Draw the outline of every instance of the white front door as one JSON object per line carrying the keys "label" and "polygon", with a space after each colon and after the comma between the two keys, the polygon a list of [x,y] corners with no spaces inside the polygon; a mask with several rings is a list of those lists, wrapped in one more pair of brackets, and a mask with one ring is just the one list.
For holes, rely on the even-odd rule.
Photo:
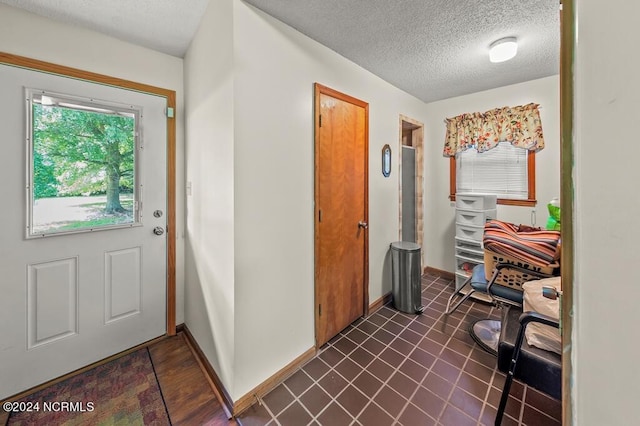
{"label": "white front door", "polygon": [[[166,330],[166,160],[166,98],[0,64],[0,200],[0,400],[164,334]],[[91,131],[111,139],[115,131],[129,135],[130,149],[111,141],[92,141]],[[83,121],[84,128],[77,127],[78,120]]]}

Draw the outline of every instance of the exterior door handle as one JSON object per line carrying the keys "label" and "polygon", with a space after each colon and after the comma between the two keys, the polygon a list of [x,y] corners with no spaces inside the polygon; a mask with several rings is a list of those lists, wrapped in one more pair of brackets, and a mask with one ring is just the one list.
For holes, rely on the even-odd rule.
{"label": "exterior door handle", "polygon": [[158,226],[154,228],[153,231],[154,234],[159,236],[164,234],[164,228],[159,226]]}
{"label": "exterior door handle", "polygon": [[359,221],[358,224],[359,227],[363,229],[367,229],[368,227],[368,226],[367,222]]}

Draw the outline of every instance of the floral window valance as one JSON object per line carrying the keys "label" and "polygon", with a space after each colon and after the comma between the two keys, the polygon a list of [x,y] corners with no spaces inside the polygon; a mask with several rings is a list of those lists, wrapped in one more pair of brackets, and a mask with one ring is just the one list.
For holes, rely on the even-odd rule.
{"label": "floral window valance", "polygon": [[468,113],[446,119],[447,132],[444,145],[443,156],[453,157],[458,153],[473,147],[480,153],[495,147],[499,142],[508,141],[514,146],[533,151],[538,151],[544,148],[544,141],[538,104],[533,103],[522,106],[497,108],[483,113]]}

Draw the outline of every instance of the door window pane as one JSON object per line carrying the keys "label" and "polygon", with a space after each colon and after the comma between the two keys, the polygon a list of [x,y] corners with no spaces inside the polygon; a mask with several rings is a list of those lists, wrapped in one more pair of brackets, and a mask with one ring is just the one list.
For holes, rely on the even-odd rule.
{"label": "door window pane", "polygon": [[49,93],[37,90],[27,90],[29,141],[28,158],[29,180],[28,185],[28,237],[133,226],[139,223],[139,210],[136,165],[138,158],[137,130],[139,111],[133,107]]}

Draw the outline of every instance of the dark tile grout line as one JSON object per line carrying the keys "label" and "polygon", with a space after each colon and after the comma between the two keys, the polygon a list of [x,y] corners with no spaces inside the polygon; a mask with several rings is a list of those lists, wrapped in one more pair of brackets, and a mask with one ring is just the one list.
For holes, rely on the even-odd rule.
{"label": "dark tile grout line", "polygon": [[[334,397],[330,395],[332,402],[334,402],[352,416],[354,419],[351,424],[356,423],[361,424],[357,419],[366,409],[370,404],[374,403],[392,418],[397,421],[400,414],[398,416],[394,416],[385,409],[375,402],[375,398],[395,373],[405,374],[399,371],[399,366],[395,367],[391,365],[377,355],[372,353],[366,348],[361,345],[371,338],[386,346],[384,347],[395,351],[396,350],[390,347],[391,343],[400,337],[399,334],[408,329],[408,325],[416,319],[414,317],[404,326],[393,320],[393,318],[400,313],[395,313],[389,317],[379,314],[387,319],[379,326],[375,324],[379,329],[383,329],[384,325],[391,321],[400,326],[403,327],[396,337],[387,344],[377,339],[372,335],[362,341],[362,343],[358,343],[352,340],[348,335],[352,330],[357,329],[360,324],[366,321],[366,319],[358,320],[356,326],[350,325],[344,330],[339,333],[340,339],[332,339],[334,343],[330,342],[328,347],[319,352],[317,357],[331,347],[343,354],[346,360],[349,356],[359,348],[361,348],[374,357],[364,366],[358,364],[362,370],[351,380],[349,380],[338,371],[333,368],[336,367],[327,365],[330,369],[311,384],[301,395],[308,391],[315,383],[323,390],[329,394],[326,389],[323,388],[319,381],[332,371],[333,371],[346,381],[347,385]],[[393,371],[389,376],[382,384],[375,394],[370,397],[364,394],[356,386],[355,389],[368,399],[367,403],[356,415],[352,415],[338,400],[339,396],[342,395],[349,385],[353,385],[353,382],[365,372],[368,366],[372,364],[375,360],[379,360],[394,369]],[[347,353],[345,353],[333,345],[339,341],[339,340],[345,338],[356,346]],[[310,413],[305,405],[301,404],[310,415],[312,418],[311,422],[316,421],[319,416],[327,409],[329,404],[315,416]],[[294,395],[294,400],[299,402],[297,395],[287,387],[287,390]],[[407,402],[400,411],[401,414],[410,401],[408,399]],[[415,346],[412,351],[404,357],[404,360],[408,359],[409,355],[415,350]],[[293,402],[281,410],[280,413],[284,412]],[[393,387],[389,386],[392,391],[397,392]],[[385,305],[380,309],[386,309]],[[402,339],[404,341],[410,344],[412,343]],[[422,380],[418,384],[418,388],[421,384]],[[425,375],[429,373],[430,368]],[[324,362],[321,357],[320,361]],[[400,396],[404,398],[405,397],[399,394]]]}
{"label": "dark tile grout line", "polygon": [[[364,366],[362,371],[366,371],[366,369],[374,360],[378,359],[383,362],[392,367],[393,371],[391,375],[384,381],[382,385],[374,395],[370,398],[371,402],[361,409],[361,411],[353,418],[357,419],[362,413],[370,403],[375,403],[375,398],[380,392],[383,388],[386,385],[404,399],[406,399],[406,401],[402,408],[396,416],[394,416],[378,404],[376,404],[388,414],[396,421],[398,421],[401,415],[408,406],[412,403],[411,401],[421,386],[424,380],[429,373],[432,372],[432,367],[438,359],[436,355],[436,360],[434,360],[434,364],[427,369],[423,377],[417,382],[412,378],[403,373],[400,369],[400,364],[396,367],[392,366],[375,354],[371,354],[375,357],[365,366]],[[388,384],[391,379],[396,373],[401,374],[413,381],[417,383],[418,385],[410,397],[406,398],[404,396],[397,392],[397,390]],[[406,318],[408,316],[396,311],[392,316],[386,318],[388,320],[379,326],[382,330],[386,324],[391,321],[398,325],[403,327],[401,331],[399,331],[396,337],[385,346],[392,350],[396,350],[391,347],[392,343],[398,339],[401,339],[406,342],[412,345],[413,349],[406,355],[402,354],[405,362],[410,358],[411,354],[417,350],[418,346],[417,344],[415,345],[408,341],[402,338],[401,334],[405,331],[410,329],[408,328],[410,324],[416,320],[416,318],[409,318],[410,320],[405,326],[393,320],[399,315]],[[433,329],[440,319],[441,315],[439,318],[432,318],[436,321],[428,328],[427,333]],[[353,349],[347,354],[344,355],[348,357],[352,353],[359,347],[362,347],[362,344],[357,344],[356,348]],[[348,338],[351,342],[356,343],[351,340],[348,335],[351,330],[350,330],[344,334],[343,338]],[[442,294],[447,290],[445,285],[438,294],[438,296]],[[445,406],[441,411],[438,418],[433,420],[438,421],[443,412],[446,407],[446,403]],[[449,396],[445,402],[449,399],[455,388],[455,382],[453,387]],[[418,409],[431,418],[433,417],[416,406]],[[446,348],[446,342],[442,347],[440,354],[444,351],[445,346]],[[362,374],[361,371],[353,380],[354,380]],[[425,289],[421,291],[421,294],[425,292],[429,285]],[[434,298],[427,306],[435,302]],[[386,306],[381,309],[391,309]],[[450,341],[451,337],[447,339],[447,343]],[[459,323],[455,330],[459,329]],[[335,397],[337,398],[344,390]],[[428,337],[425,335],[423,339]],[[352,381],[348,383],[352,385]],[[435,283],[436,279],[431,284]],[[362,349],[367,350],[366,347]],[[358,328],[356,326],[352,328]],[[434,374],[438,374],[435,371]],[[371,337],[375,339],[372,335]]]}
{"label": "dark tile grout line", "polygon": [[[431,366],[426,370],[426,372],[419,382],[417,382],[418,385],[410,397],[406,398],[406,401],[398,415],[393,416],[387,411],[382,407],[380,407],[396,421],[399,421],[400,416],[409,405],[417,392],[419,390],[428,374],[432,372],[432,368],[437,360],[439,355],[443,352],[447,344],[450,340],[450,337],[445,344],[441,344],[442,348]],[[397,336],[390,342],[386,346],[391,349],[394,350],[390,345],[399,338],[402,339],[400,335],[402,331],[403,331],[407,330],[409,325],[417,319],[413,317],[410,322],[404,326],[401,332],[399,332]],[[430,318],[434,319],[434,323],[430,326],[428,326],[428,329],[424,336],[422,340],[429,337],[425,335],[428,334],[430,330],[435,330],[436,325],[441,317],[435,318],[429,315]],[[448,397],[445,401],[445,406],[440,410],[442,411],[438,414],[438,418],[434,419],[437,422],[446,408],[446,402],[450,397],[455,388],[455,382],[454,385]],[[387,385],[393,375],[397,373],[404,374],[400,369],[399,365],[396,369],[395,367],[392,374],[382,385]],[[406,316],[400,313],[396,313],[388,318],[386,322],[379,327],[382,328],[390,321],[392,321],[396,324],[399,324],[393,320],[397,315]],[[414,345],[413,349],[408,354],[403,357],[405,362],[417,349],[419,345]],[[439,291],[437,297],[445,292],[446,286]],[[416,407],[421,411],[431,418],[433,418],[430,414],[425,412],[419,407]],[[392,390],[405,399],[405,397],[397,392],[393,387],[389,386]],[[373,400],[382,388],[382,386],[371,399]],[[435,298],[426,306],[429,306],[435,302]],[[438,280],[436,279],[430,284],[432,285]],[[425,288],[421,293],[426,293],[426,288]],[[415,382],[414,379],[405,375],[407,377]],[[459,324],[455,329],[456,331],[459,327]],[[433,373],[437,375],[437,372],[433,371]],[[379,356],[375,356],[375,360]],[[428,284],[427,288],[430,287]],[[411,343],[410,341],[406,343]],[[380,360],[384,362],[384,360]],[[402,340],[406,341],[405,339]],[[357,414],[360,415],[361,413]]]}
{"label": "dark tile grout line", "polygon": [[[401,412],[404,411],[411,401],[415,396],[420,387],[429,373],[431,373],[433,367],[439,358],[439,355],[445,350],[446,344],[450,341],[451,337],[450,337],[445,344],[442,345],[442,348],[434,361],[427,371],[427,372],[419,384],[419,387],[414,391]],[[450,393],[445,401],[445,404],[438,414],[438,417],[433,420],[439,423],[439,421],[446,408],[446,404],[455,388],[455,383]],[[430,328],[428,332],[434,329],[433,327],[437,324],[438,318],[434,324]],[[439,292],[437,297],[442,294],[446,289],[446,287]],[[428,417],[434,418],[427,413],[424,413],[430,416]],[[417,345],[414,349],[414,352],[418,347]],[[457,330],[459,325],[454,329]],[[424,338],[428,338],[425,334]],[[434,374],[438,374],[435,371]]]}
{"label": "dark tile grout line", "polygon": [[[492,372],[492,377],[487,383],[487,389],[483,400],[481,409],[478,419],[475,420],[480,424],[487,408],[487,406],[494,408],[497,408],[488,403],[489,396],[491,391],[493,387],[496,376],[500,374],[497,369]],[[456,386],[466,366],[471,358],[471,355],[474,349],[480,347],[475,343],[472,350],[469,354],[461,370],[460,376],[456,382]],[[524,393],[521,406],[521,411],[519,415],[519,419],[514,419],[506,413],[504,414],[508,416],[519,423],[521,423],[522,415],[522,408],[524,405]],[[493,310],[499,310],[498,308],[492,307],[488,315],[494,314]],[[473,308],[470,306],[467,312],[468,312]],[[474,394],[469,396],[476,398]],[[452,395],[455,388],[455,386],[453,391],[452,389]],[[452,396],[450,394],[449,398]],[[463,391],[467,391],[463,389]]]}
{"label": "dark tile grout line", "polygon": [[[391,321],[403,327],[396,337],[385,346],[388,348],[395,351],[395,349],[391,347],[391,344],[398,339],[401,339],[406,342],[412,345],[413,349],[406,355],[402,354],[405,362],[409,359],[411,355],[418,349],[418,345],[403,339],[401,335],[403,331],[410,330],[409,325],[418,319],[415,317],[410,319],[410,320],[407,324],[403,326],[397,322],[392,320],[399,315],[406,318],[407,316],[397,311],[395,314],[388,318],[386,322],[381,325],[380,328],[384,328],[384,325]],[[398,415],[394,416],[382,407],[379,407],[388,414],[397,422],[404,411],[409,404],[411,404],[411,401],[422,384],[427,375],[431,372],[431,365],[426,371],[424,375],[417,383],[418,385],[410,397],[406,398],[404,396],[397,392],[397,390],[391,386],[388,386],[391,390],[395,392],[399,395],[404,399],[406,399],[406,403],[403,406]],[[401,374],[413,381],[416,382],[414,379],[408,376],[401,371],[400,370],[400,365],[396,366],[398,367],[390,366],[393,368],[393,372],[387,379],[380,388],[371,398],[372,402],[376,402],[374,400],[375,396],[379,394],[383,387],[388,384],[392,377],[397,373]],[[435,323],[429,326],[427,331],[422,339],[427,338],[426,334],[433,329]],[[381,361],[387,363],[374,354],[374,359],[380,359]],[[363,371],[366,371],[366,367],[372,363],[373,361],[366,365]],[[444,293],[444,288],[438,293],[439,294]],[[420,292],[421,294],[425,292],[426,288]],[[427,413],[424,413],[431,418],[433,417]],[[435,283],[437,279],[432,282],[432,284]],[[384,308],[390,309],[386,305]],[[363,409],[358,415],[362,414]],[[436,321],[439,319],[435,318],[433,319]],[[421,411],[420,407],[416,407]],[[439,419],[433,419],[437,421]]]}
{"label": "dark tile grout line", "polygon": [[[363,425],[358,419],[370,405],[374,404],[393,419],[396,425],[408,406],[412,405],[433,420],[432,415],[424,411],[412,401],[416,394],[423,386],[424,380],[432,373],[451,384],[452,387],[446,399],[432,392],[437,397],[444,400],[444,404],[435,420],[439,424],[448,404],[470,419],[480,424],[488,406],[496,409],[488,401],[492,388],[501,390],[501,386],[494,386],[497,377],[500,373],[495,368],[490,379],[486,380],[476,376],[465,369],[478,345],[474,343],[465,356],[453,347],[448,346],[454,337],[468,347],[469,343],[455,337],[456,332],[461,331],[463,326],[468,326],[467,317],[478,318],[478,315],[492,317],[496,308],[490,306],[488,314],[475,309],[475,302],[469,305],[464,305],[464,311],[459,310],[447,317],[443,312],[445,305],[438,300],[442,296],[443,303],[447,298],[446,294],[452,282],[451,280],[444,281],[440,276],[424,276],[421,281],[421,299],[429,299],[425,306],[441,305],[433,310],[441,313],[436,317],[424,313],[430,320],[430,326],[418,320],[418,316],[410,316],[385,305],[368,317],[359,319],[332,339],[320,350],[316,356],[298,371],[311,380],[311,384],[298,394],[283,383],[286,390],[294,399],[276,414],[264,403],[266,410],[271,417],[269,424],[281,424],[277,418],[296,402],[311,416],[310,424],[315,424],[333,402],[352,418],[351,425]],[[487,388],[478,417],[475,419],[452,402],[451,397],[457,388],[464,392],[466,397],[479,398],[463,388],[457,386],[464,373],[485,384]],[[353,383],[377,360],[390,367],[392,371],[376,392],[370,398]],[[419,364],[409,357],[419,349],[436,358],[418,381],[401,371],[400,367],[409,360]],[[331,400],[316,415],[312,414],[300,398],[315,385],[327,394]],[[402,398],[405,402],[397,415],[393,415],[374,400],[385,386]],[[337,400],[351,386],[368,400],[360,411],[354,415]],[[418,385],[409,397],[405,397],[388,383],[398,372]],[[347,383],[335,397],[321,385],[320,381],[330,373],[335,374]],[[454,383],[441,376],[433,368],[439,359],[457,369],[458,373]],[[358,366],[360,370],[350,381],[335,368],[345,360],[349,360]],[[304,367],[317,358],[328,369],[316,379],[304,371]],[[458,367],[439,357],[447,349],[464,358],[463,366]],[[342,355],[342,359],[331,366],[319,356],[332,348]],[[403,357],[396,367],[379,357],[388,348]],[[360,348],[373,357],[364,366],[348,357]],[[528,386],[523,386],[522,398],[514,398],[520,405],[518,420],[508,417],[521,425],[524,414]],[[437,355],[420,348],[420,343],[428,339],[438,344],[440,349]],[[413,347],[406,355],[390,346],[399,339]],[[371,339],[384,346],[377,355],[362,345]],[[381,330],[393,334],[393,338],[387,344],[372,335]],[[422,337],[415,344],[400,335],[408,331]],[[344,338],[354,346],[346,352],[335,345]],[[355,329],[367,336],[359,344],[349,334]],[[427,336],[432,331],[446,335],[447,339],[442,343]],[[371,333],[362,330],[358,327],[366,322],[376,327],[376,331]],[[383,327],[391,322],[402,329],[395,334]],[[421,334],[410,328],[413,323],[418,323],[427,330]],[[376,314],[385,320],[374,322],[369,320]],[[535,411],[551,419],[547,414],[533,406],[529,406]],[[472,360],[485,368],[490,368],[478,360]],[[448,330],[448,334],[441,332],[438,326]],[[449,319],[454,319],[455,326],[450,324]],[[398,322],[399,317],[405,318],[402,323]],[[427,298],[424,293],[431,293]],[[380,381],[379,377],[371,375]]]}
{"label": "dark tile grout line", "polygon": [[[467,355],[458,375],[458,376],[446,400],[444,401],[448,404],[445,404],[441,410],[436,421],[440,422],[440,420],[445,411],[453,393],[454,393],[463,371],[470,357],[473,350],[476,345],[473,345],[471,351]],[[455,331],[459,330],[461,323],[462,325],[462,319],[460,321],[445,343],[442,345],[442,349],[438,355],[437,359],[439,359],[439,356],[442,354],[449,343],[454,338],[453,335]],[[439,296],[443,294],[446,290],[446,286],[438,295]],[[443,312],[439,319],[445,316]],[[459,410],[466,415],[465,411]],[[448,318],[446,318],[445,323],[447,322]],[[477,421],[479,419],[474,419]],[[450,404],[454,406],[454,404]],[[435,366],[435,361],[434,364]],[[460,407],[455,407],[458,408]]]}
{"label": "dark tile grout line", "polygon": [[[392,368],[393,372],[389,376],[382,384],[378,390],[370,397],[364,394],[356,386],[355,389],[369,399],[368,403],[354,416],[354,422],[360,423],[357,419],[366,409],[372,403],[376,405],[392,418],[397,421],[397,418],[387,411],[386,409],[375,402],[375,398],[389,381],[393,375],[399,371],[399,366],[395,367],[387,362],[376,354],[373,354],[361,345],[370,338],[375,340],[382,344],[387,348],[395,350],[389,346],[393,341],[401,337],[397,336],[387,344],[377,339],[372,335],[359,344],[355,342],[348,337],[349,332],[354,329],[357,329],[357,326],[353,327],[350,327],[349,331],[343,334],[341,338],[347,338],[351,342],[357,345],[356,347],[346,354],[338,348],[334,347],[335,349],[344,354],[346,360],[350,354],[354,352],[357,348],[361,348],[373,356],[373,359],[364,366],[357,364],[361,367],[362,371],[357,374],[351,381],[348,380],[337,371],[335,372],[346,380],[348,385],[353,385],[353,382],[365,372],[367,371],[367,367],[372,364],[375,360],[379,360]],[[334,399],[343,409],[348,412],[336,399],[346,390],[346,386]],[[383,326],[393,319],[391,317],[387,317],[386,321],[377,328],[383,329]],[[398,392],[390,386],[388,387],[395,392]],[[405,330],[407,326],[403,326],[403,330]],[[395,324],[402,325],[394,321]],[[320,415],[324,410],[319,413]],[[386,308],[384,307],[380,309]]]}
{"label": "dark tile grout line", "polygon": [[[473,305],[469,305],[461,316],[463,318],[456,318],[457,324],[453,329],[452,333],[448,334],[448,338],[444,344],[442,344],[442,348],[437,356],[436,360],[441,359],[440,357],[446,348],[460,355],[465,357],[465,361],[461,367],[455,367],[460,370],[452,388],[445,401],[445,405],[440,412],[437,420],[439,421],[447,408],[447,404],[451,405],[457,409],[467,417],[479,423],[481,422],[482,417],[485,407],[487,398],[492,387],[492,382],[496,372],[494,371],[489,382],[475,376],[471,373],[465,371],[465,368],[468,364],[474,350],[480,347],[474,343],[467,355],[463,355],[454,349],[449,347],[448,345],[455,337],[455,332],[461,330],[461,326],[465,323],[464,318],[473,309]],[[474,419],[462,409],[450,401],[453,394],[456,390],[458,384],[464,373],[466,373],[470,376],[479,380],[487,385],[487,389],[484,399],[479,401],[483,404],[477,419]],[[448,326],[448,318],[443,312],[437,319],[437,321],[444,320],[444,325]],[[469,398],[479,399],[477,396],[470,394],[466,389],[460,388]],[[495,308],[491,307],[488,313],[483,315],[491,316],[494,312]],[[445,287],[439,292],[437,297],[444,294],[447,288]],[[433,374],[438,374],[435,370]],[[430,330],[434,329],[433,325]],[[462,343],[466,345],[466,341]],[[441,360],[448,363],[446,360]],[[458,309],[456,312],[460,312]]]}
{"label": "dark tile grout line", "polygon": [[[487,382],[477,377],[470,373],[465,371],[465,368],[469,362],[474,349],[479,348],[478,344],[474,344],[469,352],[465,357],[465,361],[461,368],[455,383],[447,398],[447,403],[457,408],[468,417],[473,418],[454,404],[450,402],[452,396],[456,389],[458,384],[464,373],[466,373],[475,378],[480,380],[487,385],[487,390],[484,399],[480,401],[482,405],[478,418],[473,420],[479,423],[482,421],[482,418],[487,406],[491,406],[488,402],[488,398],[494,383],[495,376],[499,374],[497,370],[493,370],[491,379]],[[464,323],[463,318],[473,310],[474,306],[473,304],[467,307],[458,324],[450,335],[439,354],[438,357],[444,352],[444,350],[455,336],[454,335],[456,331],[460,330],[460,326]],[[525,404],[526,387],[524,388],[521,404],[518,423],[521,423]],[[466,389],[460,388],[467,396],[476,399],[480,399],[470,393]],[[488,313],[483,315],[491,316],[497,308],[491,307]],[[438,421],[446,409],[446,404],[439,415]],[[438,320],[446,316],[443,312]],[[440,292],[438,296],[444,293],[446,289]],[[454,348],[448,348],[458,353]],[[460,312],[459,310],[455,312]]]}
{"label": "dark tile grout line", "polygon": [[[527,394],[530,387],[522,384],[523,388],[522,398],[511,397],[520,403],[519,415],[517,420],[505,413],[504,414],[519,424],[523,424],[525,405],[548,418],[554,420],[546,413],[542,412],[537,408],[527,403]],[[495,377],[502,374],[495,368],[489,382],[486,382],[470,373],[466,373],[484,382],[488,385],[484,400],[482,401],[482,408],[477,421],[479,424],[481,421],[487,406],[497,409],[497,407],[493,407],[488,401],[489,395],[492,389],[495,388],[501,391],[503,386],[494,386],[495,381]],[[464,365],[460,368],[460,372],[452,390],[447,399],[447,404],[455,405],[449,402],[452,395],[460,379],[465,371],[464,369],[471,358],[474,349],[479,348],[478,344],[474,344],[471,350],[467,356]],[[440,356],[452,338],[454,338],[455,331],[459,330],[463,322],[461,318],[460,321],[447,340],[439,354]],[[498,311],[497,313],[500,313],[500,309],[495,307],[491,307],[489,312],[483,315],[490,317]],[[473,304],[469,305],[461,316],[464,318],[467,315],[474,309],[475,301]],[[464,389],[461,389],[472,397],[478,399],[475,395],[472,395]],[[446,287],[438,294],[438,296],[445,293]],[[446,404],[439,415],[441,416],[446,408]],[[445,316],[443,312],[440,317],[441,318]],[[456,312],[456,313],[460,312],[460,307]],[[456,349],[449,348],[454,351]]]}

